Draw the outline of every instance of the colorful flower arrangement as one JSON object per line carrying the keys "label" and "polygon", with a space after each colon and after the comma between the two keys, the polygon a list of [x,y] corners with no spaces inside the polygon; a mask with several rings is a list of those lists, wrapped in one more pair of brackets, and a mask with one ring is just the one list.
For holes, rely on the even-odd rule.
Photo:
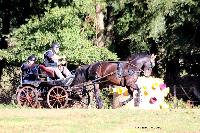
{"label": "colorful flower arrangement", "polygon": [[[154,78],[150,77],[149,78],[143,77],[139,77],[136,83],[138,86],[140,91],[139,92],[139,106],[140,108],[153,109],[157,109],[168,108],[168,106],[166,102],[165,101],[165,97],[168,95],[169,91],[169,87],[167,87],[163,80],[163,79],[158,78]],[[116,86],[118,87],[112,88],[111,93],[114,93],[123,96],[128,96],[128,90],[124,87]]]}
{"label": "colorful flower arrangement", "polygon": [[165,98],[168,94],[169,92],[169,87],[167,87],[163,80],[164,79],[156,78],[152,78],[140,77],[137,81],[136,83],[140,89],[140,102],[139,107],[142,108],[156,109],[163,108],[168,108],[168,106],[166,102],[165,103]]}

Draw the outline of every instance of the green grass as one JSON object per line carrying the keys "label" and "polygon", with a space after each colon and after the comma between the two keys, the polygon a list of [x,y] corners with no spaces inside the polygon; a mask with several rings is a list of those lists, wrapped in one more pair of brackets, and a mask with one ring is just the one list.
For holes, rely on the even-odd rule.
{"label": "green grass", "polygon": [[199,127],[200,119],[200,110],[196,109],[186,109],[182,110],[178,109],[170,110],[152,110],[130,109],[105,109],[101,110],[93,109],[60,109],[56,110],[48,109],[30,109],[8,108],[0,108],[0,132],[13,133],[13,132],[18,133],[33,133],[46,132],[50,133],[55,132],[85,133],[117,133],[128,132],[132,133],[139,132],[137,133],[145,132],[149,132],[153,133],[158,132],[175,132],[179,133],[186,132],[200,132],[200,125]]}

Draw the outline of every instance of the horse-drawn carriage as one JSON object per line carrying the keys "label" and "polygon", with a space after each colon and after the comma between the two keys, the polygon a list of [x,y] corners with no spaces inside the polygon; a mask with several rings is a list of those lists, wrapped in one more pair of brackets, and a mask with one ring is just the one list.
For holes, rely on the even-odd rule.
{"label": "horse-drawn carriage", "polygon": [[[100,90],[108,85],[116,85],[125,86],[129,90],[130,98],[121,104],[124,105],[135,97],[134,91],[139,89],[136,84],[135,84],[141,71],[146,75],[150,76],[150,74],[155,63],[155,56],[147,55],[137,55],[125,61],[106,61],[98,62],[88,65],[81,66],[81,67],[76,69],[75,73],[73,78],[62,80],[48,80],[51,79],[47,74],[41,74],[41,79],[32,82],[26,83],[21,83],[17,90],[15,95],[16,99],[18,105],[23,106],[37,107],[38,106],[53,108],[59,108],[72,107],[78,104],[82,107],[87,107],[90,103],[90,99],[89,91],[93,90],[95,98],[97,108],[102,108],[103,105],[100,96]],[[92,85],[88,82],[92,82],[93,88],[89,90],[87,87],[88,85]],[[45,71],[45,68],[39,64],[39,69],[43,69]]]}
{"label": "horse-drawn carriage", "polygon": [[52,78],[50,73],[48,70],[47,71],[43,65],[38,65],[36,69],[38,69],[39,75],[38,73],[39,78],[36,80],[24,83],[23,83],[21,79],[21,82],[16,91],[16,93],[13,97],[18,106],[26,106],[35,108],[39,107],[60,108],[64,108],[69,107],[78,106],[82,108],[86,108],[89,104],[90,102],[90,98],[89,93],[85,86],[84,85],[72,86],[71,85],[74,79],[74,78],[73,74],[72,76],[68,78],[63,80],[59,79],[56,79]]}

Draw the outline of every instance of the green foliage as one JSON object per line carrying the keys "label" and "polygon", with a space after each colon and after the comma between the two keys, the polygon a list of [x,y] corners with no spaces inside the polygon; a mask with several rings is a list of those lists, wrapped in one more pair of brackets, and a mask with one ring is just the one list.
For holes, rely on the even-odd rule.
{"label": "green foliage", "polygon": [[18,107],[16,105],[8,104],[0,104],[0,109],[16,109]]}
{"label": "green foliage", "polygon": [[9,104],[11,101],[11,96],[15,93],[16,89],[18,86],[20,82],[19,79],[20,81],[19,72],[20,74],[19,68],[11,66],[7,66],[6,68],[2,69],[2,73],[0,83],[0,94],[1,100],[0,98],[0,103]]}
{"label": "green foliage", "polygon": [[111,94],[110,96],[110,92],[109,88],[103,88],[100,94],[100,96],[103,102],[103,108],[108,109],[112,108],[112,102],[113,98],[112,100],[113,96]]}
{"label": "green foliage", "polygon": [[189,101],[185,102],[187,101],[183,101],[183,99],[178,99],[175,97],[171,97],[171,100],[167,101],[168,104],[170,109],[191,109],[191,108],[195,109],[199,109],[200,106],[195,106],[191,103]]}
{"label": "green foliage", "polygon": [[161,36],[166,32],[166,27],[165,25],[166,21],[165,23],[165,18],[162,13],[160,13],[153,19],[152,19],[149,25],[150,26],[149,37],[155,39],[155,40],[159,38]]}
{"label": "green foliage", "polygon": [[84,20],[80,18],[80,14],[88,14],[87,8],[79,5],[81,3],[75,3],[77,7],[75,8],[71,7],[61,8],[56,7],[52,9],[45,13],[44,17],[40,19],[32,19],[28,21],[28,23],[13,31],[12,36],[12,40],[13,39],[16,45],[15,47],[10,49],[6,51],[0,51],[0,55],[6,58],[11,62],[13,61],[20,62],[24,61],[28,55],[33,54],[39,57],[39,60],[42,61],[43,54],[50,46],[52,42],[57,42],[61,43],[61,53],[65,55],[69,63],[77,64],[85,64],[93,62],[98,60],[116,60],[117,56],[109,51],[105,48],[100,48],[93,46],[92,41],[88,39],[95,34],[94,29],[91,28],[91,26],[86,28],[82,31]]}
{"label": "green foliage", "polygon": [[[137,45],[140,46],[140,43],[145,42],[147,46],[147,38],[152,38],[155,40],[166,35],[166,31],[171,30],[169,29],[174,30],[179,27],[183,25],[186,21],[195,21],[192,15],[196,14],[192,12],[192,8],[194,8],[197,3],[191,0],[184,1],[178,0],[164,0],[166,1],[155,0],[141,1],[137,0],[131,1],[127,0],[123,2],[123,9],[115,11],[115,15],[117,16],[120,15],[115,26],[117,35],[121,37],[120,39],[124,40],[125,39],[129,39],[132,43],[133,41],[133,45]],[[172,18],[170,17],[174,18],[170,21],[168,20]],[[168,24],[168,26],[165,25]]]}

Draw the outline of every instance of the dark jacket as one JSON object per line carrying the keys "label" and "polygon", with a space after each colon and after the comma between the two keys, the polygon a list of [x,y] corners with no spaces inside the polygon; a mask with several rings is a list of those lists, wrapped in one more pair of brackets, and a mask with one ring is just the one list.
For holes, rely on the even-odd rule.
{"label": "dark jacket", "polygon": [[44,53],[44,63],[46,67],[57,67],[58,60],[56,63],[53,59],[52,61],[52,58],[55,54],[52,49],[49,50]]}
{"label": "dark jacket", "polygon": [[31,66],[27,64],[27,62],[23,63],[21,67],[22,73],[22,80],[28,80],[33,81],[37,79],[38,75],[38,68],[39,66],[35,64],[34,64]]}

